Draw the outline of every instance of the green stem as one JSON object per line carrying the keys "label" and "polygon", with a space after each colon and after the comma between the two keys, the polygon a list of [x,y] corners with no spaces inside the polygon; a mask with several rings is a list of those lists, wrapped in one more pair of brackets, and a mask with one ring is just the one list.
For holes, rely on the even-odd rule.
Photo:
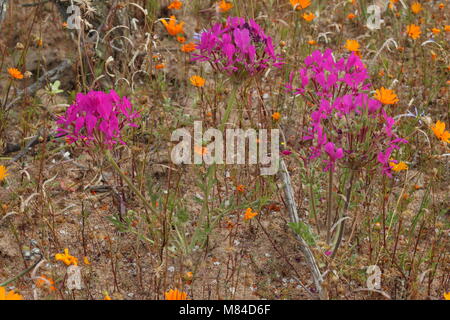
{"label": "green stem", "polygon": [[313,189],[313,185],[312,181],[309,185],[310,197],[311,198],[312,210],[314,217],[316,223],[317,233],[320,234],[320,223],[318,217],[316,208],[315,203],[315,198]]}
{"label": "green stem", "polygon": [[238,89],[238,85],[234,84],[233,83],[233,87],[227,102],[227,107],[221,123],[219,129],[222,132],[225,126],[225,125],[228,121],[232,111],[233,111],[235,105],[237,89]]}
{"label": "green stem", "polygon": [[106,158],[110,163],[116,171],[132,190],[142,201],[145,207],[149,210],[154,214],[158,214],[157,213],[148,203],[146,199],[142,194],[134,185],[131,181],[121,170],[118,165],[113,158],[110,152],[111,151],[106,150],[105,153]]}
{"label": "green stem", "polygon": [[330,243],[331,235],[331,220],[332,208],[333,196],[332,192],[333,178],[333,172],[331,168],[330,168],[329,172],[329,176],[328,195],[328,206],[326,224],[327,222],[327,231],[326,240],[328,244]]}
{"label": "green stem", "polygon": [[41,261],[42,259],[42,255],[39,260],[35,263],[26,269],[16,276],[2,283],[0,283],[0,287],[4,287],[20,278],[21,277],[36,267]]}
{"label": "green stem", "polygon": [[[355,176],[355,172],[353,169],[350,176],[349,185],[346,191],[346,199],[345,206],[343,212],[344,214],[341,216],[339,216],[339,219],[348,215],[348,211],[351,199],[351,197],[354,181]],[[339,224],[338,228],[336,241],[333,247],[331,258],[333,258],[338,250],[339,249],[342,238],[344,232],[345,224],[345,220],[342,220]]]}

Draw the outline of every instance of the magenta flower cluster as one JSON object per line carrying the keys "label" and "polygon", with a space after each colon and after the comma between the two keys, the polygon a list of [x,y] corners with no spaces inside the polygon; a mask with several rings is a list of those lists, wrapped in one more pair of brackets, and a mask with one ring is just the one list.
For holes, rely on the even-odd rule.
{"label": "magenta flower cluster", "polygon": [[208,30],[201,33],[197,46],[199,53],[193,54],[193,60],[204,61],[208,61],[215,70],[232,76],[239,75],[248,75],[253,76],[272,66],[278,67],[282,65],[280,56],[276,55],[273,43],[271,37],[266,35],[263,30],[255,21],[251,19],[247,22],[244,18],[236,17],[229,17],[224,25],[221,23],[217,23]]}
{"label": "magenta flower cluster", "polygon": [[349,57],[335,61],[331,48],[323,52],[316,50],[304,60],[305,67],[290,75],[289,82],[286,86],[288,90],[296,95],[302,95],[314,107],[311,113],[311,124],[303,138],[312,142],[309,159],[315,159],[323,156],[325,165],[325,171],[334,170],[338,160],[344,161],[351,166],[366,166],[377,161],[384,173],[390,176],[391,172],[389,161],[391,154],[407,141],[398,137],[393,131],[394,119],[390,117],[381,102],[370,97],[367,92],[371,86],[368,82],[369,76],[366,68],[358,56],[352,53]]}
{"label": "magenta flower cluster", "polygon": [[140,115],[133,109],[132,105],[126,97],[121,98],[115,91],[112,90],[108,93],[97,91],[91,91],[86,94],[78,93],[75,102],[67,109],[65,115],[59,117],[57,121],[58,127],[57,131],[59,136],[67,135],[67,139],[69,143],[79,142],[88,145],[93,143],[105,148],[110,149],[118,143],[125,144],[121,138],[121,131],[125,126],[134,127],[138,126],[132,121]]}

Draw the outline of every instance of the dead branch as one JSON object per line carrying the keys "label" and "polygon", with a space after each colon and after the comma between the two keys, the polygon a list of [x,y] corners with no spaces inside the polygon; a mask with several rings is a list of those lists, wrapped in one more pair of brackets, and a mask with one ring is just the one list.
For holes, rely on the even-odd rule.
{"label": "dead branch", "polygon": [[0,0],[0,25],[4,19],[5,15],[6,15],[8,0]]}
{"label": "dead branch", "polygon": [[[298,234],[295,235],[299,241],[301,251],[305,257],[309,268],[312,274],[315,286],[318,293],[320,299],[327,299],[327,295],[322,286],[323,278],[314,256],[308,245],[304,239]],[[281,160],[279,174],[280,177],[283,182],[283,189],[291,222],[296,223],[300,221],[297,211],[297,207],[294,199],[290,176],[285,163],[283,160]]]}

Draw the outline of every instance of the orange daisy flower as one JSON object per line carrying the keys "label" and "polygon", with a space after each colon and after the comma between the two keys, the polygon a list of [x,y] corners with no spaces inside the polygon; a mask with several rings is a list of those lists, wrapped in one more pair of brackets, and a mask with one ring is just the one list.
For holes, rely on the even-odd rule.
{"label": "orange daisy flower", "polygon": [[375,94],[374,98],[384,104],[390,105],[393,104],[397,103],[399,100],[397,97],[397,96],[392,90],[386,89],[383,87],[380,88],[382,89],[377,89]]}
{"label": "orange daisy flower", "polygon": [[205,84],[206,80],[200,76],[195,75],[190,78],[190,80],[191,84],[197,87],[203,87]]}
{"label": "orange daisy flower", "polygon": [[69,254],[69,250],[67,248],[65,249],[63,254],[57,253],[59,254],[55,254],[55,260],[64,262],[67,266],[72,265],[72,264],[76,266],[78,265],[78,260],[76,257],[72,256]]}
{"label": "orange daisy flower", "polygon": [[233,4],[230,2],[224,1],[226,0],[222,0],[217,3],[217,8],[218,12],[219,12],[223,13],[228,11],[233,8]]}
{"label": "orange daisy flower", "polygon": [[195,43],[187,43],[189,44],[185,44],[181,47],[181,51],[187,53],[188,53],[192,52],[196,50],[196,46]]}
{"label": "orange daisy flower", "polygon": [[311,5],[311,1],[309,0],[290,0],[290,2],[294,10],[299,10],[304,9],[310,6]]}
{"label": "orange daisy flower", "polygon": [[7,71],[12,78],[20,80],[24,78],[24,76],[21,71],[20,71],[16,68],[8,68]]}
{"label": "orange daisy flower", "polygon": [[181,1],[177,0],[176,0],[172,2],[171,2],[167,8],[171,10],[178,10],[182,8],[183,3]]}
{"label": "orange daisy flower", "polygon": [[390,166],[393,171],[397,172],[405,170],[408,170],[408,166],[405,162],[401,161],[397,163],[393,162],[390,162]]}
{"label": "orange daisy flower", "polygon": [[19,294],[15,293],[13,290],[8,292],[6,290],[4,287],[0,287],[0,300],[23,300],[23,297]]}
{"label": "orange daisy flower", "polygon": [[411,9],[414,14],[416,14],[420,13],[423,9],[422,5],[418,2],[414,2],[411,6]]}
{"label": "orange daisy flower", "polygon": [[244,216],[244,220],[246,221],[251,219],[258,215],[258,213],[253,211],[251,208],[247,208],[245,213]]}
{"label": "orange daisy flower", "polygon": [[166,21],[166,19],[161,20],[167,31],[170,35],[175,36],[179,34],[184,34],[184,28],[183,30],[184,22],[179,22],[181,23],[177,24],[176,16],[172,15],[169,20],[169,22]]}
{"label": "orange daisy flower", "polygon": [[276,112],[272,114],[272,116],[273,120],[277,121],[281,118],[281,114],[278,112]]}
{"label": "orange daisy flower", "polygon": [[0,182],[2,181],[9,175],[8,170],[5,166],[1,165],[0,166]]}
{"label": "orange daisy flower", "polygon": [[442,31],[438,28],[432,28],[431,30],[433,34],[438,34]]}
{"label": "orange daisy flower", "polygon": [[446,126],[444,122],[438,121],[437,120],[436,124],[431,127],[432,130],[437,138],[442,141],[448,143],[450,143],[450,132],[445,130]]}
{"label": "orange daisy flower", "polygon": [[177,289],[174,290],[172,289],[166,292],[165,293],[165,299],[168,300],[187,300],[187,293],[180,291]]}
{"label": "orange daisy flower", "polygon": [[37,287],[47,289],[51,291],[56,291],[56,289],[54,285],[55,283],[53,279],[45,275],[41,275],[37,280],[36,278],[36,283]]}
{"label": "orange daisy flower", "polygon": [[347,40],[345,45],[344,47],[348,50],[352,52],[358,52],[360,47],[360,45],[357,40]]}
{"label": "orange daisy flower", "polygon": [[410,24],[412,25],[408,25],[407,28],[406,32],[408,36],[415,40],[420,37],[421,33],[421,31],[420,26],[414,25],[416,24]]}
{"label": "orange daisy flower", "polygon": [[302,15],[303,19],[309,22],[310,22],[315,19],[316,16],[313,13],[309,12],[310,13],[305,13]]}

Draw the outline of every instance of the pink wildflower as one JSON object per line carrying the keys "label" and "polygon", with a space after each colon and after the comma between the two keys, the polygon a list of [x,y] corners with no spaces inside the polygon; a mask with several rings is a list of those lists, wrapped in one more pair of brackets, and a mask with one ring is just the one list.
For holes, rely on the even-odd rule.
{"label": "pink wildflower", "polygon": [[393,151],[399,149],[399,144],[408,142],[398,137],[394,131],[395,120],[389,116],[383,104],[379,101],[370,97],[368,90],[371,86],[367,70],[359,57],[353,53],[346,58],[335,59],[330,48],[322,52],[318,49],[304,60],[305,67],[301,68],[297,73],[291,73],[288,84],[286,86],[287,90],[295,95],[302,95],[311,105],[315,105],[310,114],[311,123],[302,139],[311,142],[310,155],[308,159],[312,160],[324,156],[325,171],[334,170],[339,160],[354,169],[368,166],[375,161],[382,166],[382,170],[385,174],[390,175],[389,157]]}
{"label": "pink wildflower", "polygon": [[67,109],[66,114],[57,120],[59,136],[67,135],[69,143],[80,142],[87,144],[94,143],[103,147],[110,149],[117,143],[125,144],[121,138],[121,131],[125,126],[136,127],[138,126],[132,122],[135,118],[139,117],[138,113],[134,111],[132,105],[126,97],[120,98],[116,92],[112,90],[108,93],[97,91],[91,91],[86,94],[78,93],[75,102]]}
{"label": "pink wildflower", "polygon": [[281,66],[281,58],[275,54],[274,48],[271,37],[266,35],[263,30],[255,21],[251,19],[247,21],[243,18],[237,17],[229,17],[225,25],[217,23],[210,28],[199,35],[199,42],[197,46],[199,53],[193,55],[193,60],[204,61],[209,62],[216,71],[222,72],[232,76],[244,76],[248,75],[253,76],[272,66],[278,67]]}

